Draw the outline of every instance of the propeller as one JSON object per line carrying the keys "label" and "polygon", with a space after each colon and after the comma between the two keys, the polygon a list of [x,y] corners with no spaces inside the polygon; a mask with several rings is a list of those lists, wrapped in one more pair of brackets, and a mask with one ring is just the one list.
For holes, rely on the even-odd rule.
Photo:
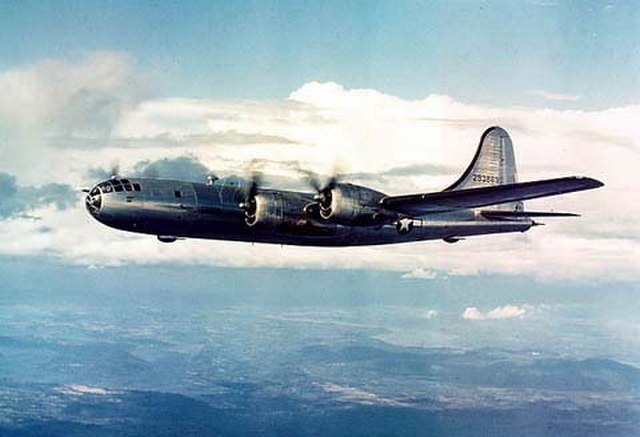
{"label": "propeller", "polygon": [[255,216],[256,211],[256,204],[255,197],[257,194],[262,183],[262,172],[257,168],[258,161],[255,160],[250,163],[250,175],[249,184],[244,191],[244,198],[238,206],[245,211],[247,218]]}
{"label": "propeller", "polygon": [[113,161],[110,166],[109,171],[109,178],[112,179],[116,178],[120,173],[120,166],[118,162],[119,161]]}
{"label": "propeller", "polygon": [[321,182],[318,174],[306,169],[298,168],[298,171],[303,174],[310,187],[315,191],[314,200],[316,200],[321,209],[327,210],[331,206],[332,198],[332,190],[338,185],[340,178],[339,170],[336,165],[332,175],[323,185]]}

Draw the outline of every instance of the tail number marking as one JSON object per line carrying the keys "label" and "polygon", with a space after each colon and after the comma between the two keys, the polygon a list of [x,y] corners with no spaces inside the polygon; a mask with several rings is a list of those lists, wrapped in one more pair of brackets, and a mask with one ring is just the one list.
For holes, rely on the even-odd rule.
{"label": "tail number marking", "polygon": [[473,182],[477,182],[491,184],[500,184],[502,183],[502,179],[498,176],[481,174],[474,173],[473,175],[472,173],[472,180]]}

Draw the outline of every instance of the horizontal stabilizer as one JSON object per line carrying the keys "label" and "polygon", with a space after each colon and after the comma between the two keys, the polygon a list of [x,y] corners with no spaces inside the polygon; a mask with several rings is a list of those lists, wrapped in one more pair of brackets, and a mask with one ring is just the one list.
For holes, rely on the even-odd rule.
{"label": "horizontal stabilizer", "polygon": [[502,219],[519,218],[547,217],[578,217],[581,215],[573,213],[551,212],[520,211],[512,211],[490,210],[484,210],[480,212],[485,218],[498,220]]}
{"label": "horizontal stabilizer", "polygon": [[411,215],[418,215],[451,211],[459,209],[467,209],[518,201],[557,195],[572,192],[597,188],[603,186],[603,182],[587,177],[565,177],[561,178],[475,188],[420,194],[384,197],[381,201],[382,206],[390,210]]}

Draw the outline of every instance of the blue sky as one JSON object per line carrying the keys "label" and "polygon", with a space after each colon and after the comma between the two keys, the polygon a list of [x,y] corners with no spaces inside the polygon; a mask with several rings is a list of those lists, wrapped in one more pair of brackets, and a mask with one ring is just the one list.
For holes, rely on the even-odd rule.
{"label": "blue sky", "polygon": [[[163,75],[161,91],[165,95],[216,98],[281,98],[309,80],[334,81],[351,88],[371,88],[406,98],[422,98],[431,93],[446,94],[463,101],[540,106],[544,101],[539,91],[579,97],[580,108],[600,108],[625,105],[639,98],[640,60],[637,25],[640,20],[640,10],[634,2],[565,2],[535,1],[460,2],[325,1],[321,2],[219,1],[164,2],[84,1],[45,1],[3,2],[0,6],[0,69],[33,63],[45,58],[76,59],[86,51],[111,50],[130,52],[139,63]],[[575,100],[552,102],[557,106],[576,106]]]}

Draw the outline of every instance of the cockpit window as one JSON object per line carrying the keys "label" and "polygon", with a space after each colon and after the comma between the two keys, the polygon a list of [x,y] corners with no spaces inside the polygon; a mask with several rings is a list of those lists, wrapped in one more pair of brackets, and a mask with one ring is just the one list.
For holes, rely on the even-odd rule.
{"label": "cockpit window", "polygon": [[137,183],[132,183],[127,179],[117,180],[119,179],[112,179],[102,182],[98,186],[102,191],[104,193],[118,192],[129,191],[141,191],[141,186]]}
{"label": "cockpit window", "polygon": [[121,181],[123,185],[125,190],[128,191],[132,191],[132,189],[130,181],[127,179],[122,179]]}

